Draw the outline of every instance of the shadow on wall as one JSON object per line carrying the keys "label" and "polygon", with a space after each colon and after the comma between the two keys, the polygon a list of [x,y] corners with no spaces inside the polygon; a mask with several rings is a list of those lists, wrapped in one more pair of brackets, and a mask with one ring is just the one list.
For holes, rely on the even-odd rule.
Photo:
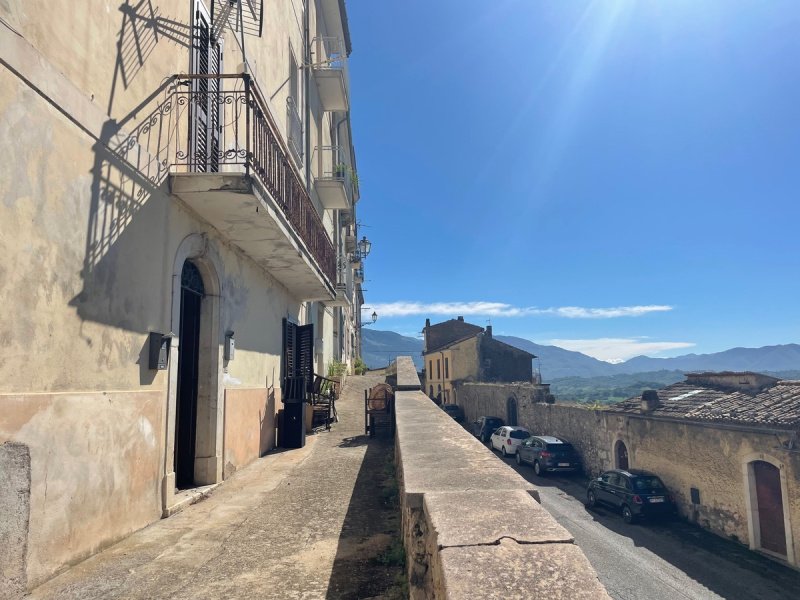
{"label": "shadow on wall", "polygon": [[[137,280],[135,266],[143,262],[163,264],[163,244],[153,244],[153,238],[162,235],[167,223],[168,196],[167,183],[171,156],[184,135],[188,138],[188,105],[178,100],[174,78],[169,78],[123,118],[106,120],[92,150],[94,154],[84,264],[81,274],[84,289],[69,302],[82,319],[144,333],[159,325],[152,320],[165,315],[149,315],[142,309],[143,297],[155,283],[152,275]],[[108,106],[111,115],[119,83],[126,89],[151,57],[157,44],[163,40],[187,49],[191,48],[191,27],[189,23],[162,16],[160,7],[150,0],[126,1],[119,6],[122,16]],[[93,341],[87,338],[86,343],[91,346]],[[122,132],[132,127],[129,134]]]}
{"label": "shadow on wall", "polygon": [[191,45],[191,26],[187,23],[163,16],[158,5],[154,6],[152,0],[142,0],[132,5],[130,0],[126,0],[119,8],[123,16],[117,44],[117,54],[107,114],[112,114],[113,103],[118,81],[121,80],[126,90],[144,65],[159,42],[164,40],[188,49]]}

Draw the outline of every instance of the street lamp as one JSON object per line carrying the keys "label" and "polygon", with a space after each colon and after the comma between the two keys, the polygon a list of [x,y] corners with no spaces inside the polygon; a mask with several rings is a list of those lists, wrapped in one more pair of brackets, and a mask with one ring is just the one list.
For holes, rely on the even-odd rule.
{"label": "street lamp", "polygon": [[361,327],[368,326],[373,324],[377,321],[378,317],[377,311],[376,313],[374,310],[371,316],[372,322],[364,323],[361,324]]}
{"label": "street lamp", "polygon": [[371,242],[364,235],[361,240],[357,244],[362,258],[366,258],[370,252],[371,248]]}

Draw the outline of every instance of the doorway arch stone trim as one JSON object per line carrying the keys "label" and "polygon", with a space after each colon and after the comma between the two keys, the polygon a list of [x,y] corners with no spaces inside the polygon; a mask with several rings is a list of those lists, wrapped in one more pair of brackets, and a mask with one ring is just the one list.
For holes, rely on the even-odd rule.
{"label": "doorway arch stone trim", "polygon": [[[618,436],[614,438],[611,446],[612,468],[616,469],[627,468],[632,468],[632,462],[633,464],[631,447],[624,437]],[[618,448],[621,443],[626,451],[627,463],[627,467],[622,467],[619,463]]]}
{"label": "doorway arch stone trim", "polygon": [[198,385],[197,440],[195,446],[194,478],[198,485],[208,485],[218,483],[222,480],[222,469],[224,409],[224,390],[222,386],[222,341],[221,306],[222,288],[221,283],[222,261],[205,233],[193,233],[183,238],[176,251],[171,274],[171,296],[169,310],[172,341],[169,358],[165,427],[166,436],[164,448],[162,487],[162,513],[167,517],[182,500],[175,495],[176,478],[173,461],[175,442],[175,426],[178,384],[178,364],[180,348],[181,276],[184,263],[188,260],[197,266],[203,279],[206,300],[201,310],[201,344],[200,351],[201,371],[209,375]]}
{"label": "doorway arch stone trim", "polygon": [[755,475],[753,467],[753,462],[762,461],[771,464],[779,470],[787,554],[785,558],[790,565],[798,566],[797,559],[795,552],[791,520],[791,508],[788,491],[788,482],[785,463],[771,455],[761,452],[754,452],[745,455],[742,460],[742,467],[744,482],[744,492],[748,524],[749,549],[777,556],[781,556],[768,550],[761,548],[760,531]]}

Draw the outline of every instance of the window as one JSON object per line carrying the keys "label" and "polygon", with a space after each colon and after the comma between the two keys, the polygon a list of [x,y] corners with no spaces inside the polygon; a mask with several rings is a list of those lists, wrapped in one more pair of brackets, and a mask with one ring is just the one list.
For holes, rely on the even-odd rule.
{"label": "window", "polygon": [[300,115],[300,100],[299,67],[293,51],[290,46],[289,57],[288,90],[287,107],[287,127],[289,146],[295,157],[299,161],[303,155],[303,134],[302,119]]}
{"label": "window", "polygon": [[444,360],[445,374],[445,379],[449,379],[449,358],[446,357]]}
{"label": "window", "polygon": [[432,376],[433,378],[433,370],[432,361],[433,360],[429,361],[429,368],[428,372],[431,378]]}
{"label": "window", "polygon": [[526,439],[531,436],[530,435],[528,431],[523,430],[515,430],[511,431],[510,436],[513,439],[518,439],[522,440]]}
{"label": "window", "polygon": [[440,359],[437,359],[437,379],[441,379],[441,363]]}

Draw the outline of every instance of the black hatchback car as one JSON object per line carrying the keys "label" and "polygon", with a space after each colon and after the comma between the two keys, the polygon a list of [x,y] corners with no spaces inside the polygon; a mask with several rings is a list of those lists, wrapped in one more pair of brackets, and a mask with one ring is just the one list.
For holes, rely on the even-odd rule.
{"label": "black hatchback car", "polygon": [[532,465],[537,476],[543,476],[548,473],[559,472],[568,472],[572,473],[581,471],[581,460],[577,452],[569,442],[560,438],[551,436],[532,436],[524,441],[519,447],[516,456],[517,464],[527,463]]}
{"label": "black hatchback car", "polygon": [[493,432],[504,425],[504,422],[501,418],[493,416],[482,416],[472,423],[472,433],[481,440],[481,442],[487,443]]}
{"label": "black hatchback car", "polygon": [[626,523],[630,523],[639,518],[655,516],[673,516],[677,512],[674,499],[658,476],[650,472],[636,469],[618,470],[605,471],[596,479],[590,482],[587,492],[587,504],[591,507],[601,503],[620,510]]}

